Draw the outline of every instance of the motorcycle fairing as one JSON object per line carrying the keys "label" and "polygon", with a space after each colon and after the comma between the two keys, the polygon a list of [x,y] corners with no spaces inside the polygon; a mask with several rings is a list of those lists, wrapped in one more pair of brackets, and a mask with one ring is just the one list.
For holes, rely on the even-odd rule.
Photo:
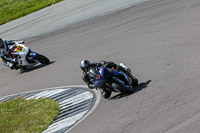
{"label": "motorcycle fairing", "polygon": [[96,80],[94,80],[94,86],[98,88],[102,86],[108,79],[109,72],[107,68],[95,68],[99,70],[96,71],[100,73],[96,76]]}
{"label": "motorcycle fairing", "polygon": [[[107,68],[101,67],[103,68],[94,67],[96,68],[92,68],[89,72],[90,77],[92,77],[91,81],[93,82],[95,87],[98,88],[104,87],[102,86],[107,82],[109,75],[109,73],[112,73],[113,80],[117,81],[118,82],[125,87],[130,87],[131,83],[130,84],[130,80],[129,78],[124,72],[115,70],[111,70]],[[126,81],[124,81],[118,78],[118,76],[122,76]]]}
{"label": "motorcycle fairing", "polygon": [[32,60],[34,60],[36,55],[38,54],[35,52],[31,52],[28,58]]}
{"label": "motorcycle fairing", "polygon": [[129,86],[131,85],[129,77],[123,72],[121,71],[118,72],[117,70],[113,70],[113,75],[116,76],[123,76],[126,80]]}

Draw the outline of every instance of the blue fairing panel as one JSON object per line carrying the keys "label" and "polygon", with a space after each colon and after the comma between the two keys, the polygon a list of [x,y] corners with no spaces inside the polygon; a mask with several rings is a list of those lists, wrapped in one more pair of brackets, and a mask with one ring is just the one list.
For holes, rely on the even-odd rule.
{"label": "blue fairing panel", "polygon": [[36,52],[31,52],[30,55],[30,57],[34,58],[37,54]]}
{"label": "blue fairing panel", "polygon": [[100,79],[104,81],[105,83],[108,79],[109,72],[107,68],[100,68],[100,72],[99,70],[100,74]]}

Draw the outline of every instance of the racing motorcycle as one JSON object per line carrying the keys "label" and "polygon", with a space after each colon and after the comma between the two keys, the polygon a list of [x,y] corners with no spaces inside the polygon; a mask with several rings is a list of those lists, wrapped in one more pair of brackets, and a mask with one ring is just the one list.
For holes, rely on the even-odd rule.
{"label": "racing motorcycle", "polygon": [[[120,63],[120,66],[124,67],[128,72],[129,70],[129,74],[127,74],[124,72],[116,69],[110,68],[112,69],[105,67],[99,67],[101,68],[96,67],[92,68],[89,72],[91,77],[93,77],[93,81],[95,88],[99,88],[97,89],[103,88],[108,89],[108,91],[118,92],[125,93],[133,93],[134,91],[134,86],[135,88],[138,84],[138,81],[131,73],[130,69],[122,63]],[[110,97],[105,95],[104,98]]]}
{"label": "racing motorcycle", "polygon": [[[38,64],[38,63],[45,64],[49,64],[49,62],[50,62],[48,58],[31,50],[29,47],[30,46],[25,45],[20,41],[14,41],[15,43],[14,45],[10,46],[10,53],[9,55],[13,58],[17,60],[15,60],[16,66],[16,70],[19,69],[20,69],[20,73],[21,73],[27,68],[33,67],[34,66]],[[0,60],[2,61],[1,57]]]}

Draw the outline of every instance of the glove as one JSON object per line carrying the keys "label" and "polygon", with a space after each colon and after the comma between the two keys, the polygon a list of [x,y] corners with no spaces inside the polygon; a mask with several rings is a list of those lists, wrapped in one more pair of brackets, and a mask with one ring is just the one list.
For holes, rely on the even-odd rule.
{"label": "glove", "polygon": [[5,60],[5,56],[1,56],[1,59],[4,60]]}

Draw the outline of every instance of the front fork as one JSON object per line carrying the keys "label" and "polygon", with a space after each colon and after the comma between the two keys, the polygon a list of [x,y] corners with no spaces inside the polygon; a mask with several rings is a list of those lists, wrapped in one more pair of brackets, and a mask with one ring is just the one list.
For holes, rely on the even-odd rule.
{"label": "front fork", "polygon": [[107,83],[106,82],[103,86],[103,87],[99,88],[97,88],[101,91],[99,92],[106,91],[112,92],[112,88],[108,86],[111,86],[106,84],[109,84]]}

